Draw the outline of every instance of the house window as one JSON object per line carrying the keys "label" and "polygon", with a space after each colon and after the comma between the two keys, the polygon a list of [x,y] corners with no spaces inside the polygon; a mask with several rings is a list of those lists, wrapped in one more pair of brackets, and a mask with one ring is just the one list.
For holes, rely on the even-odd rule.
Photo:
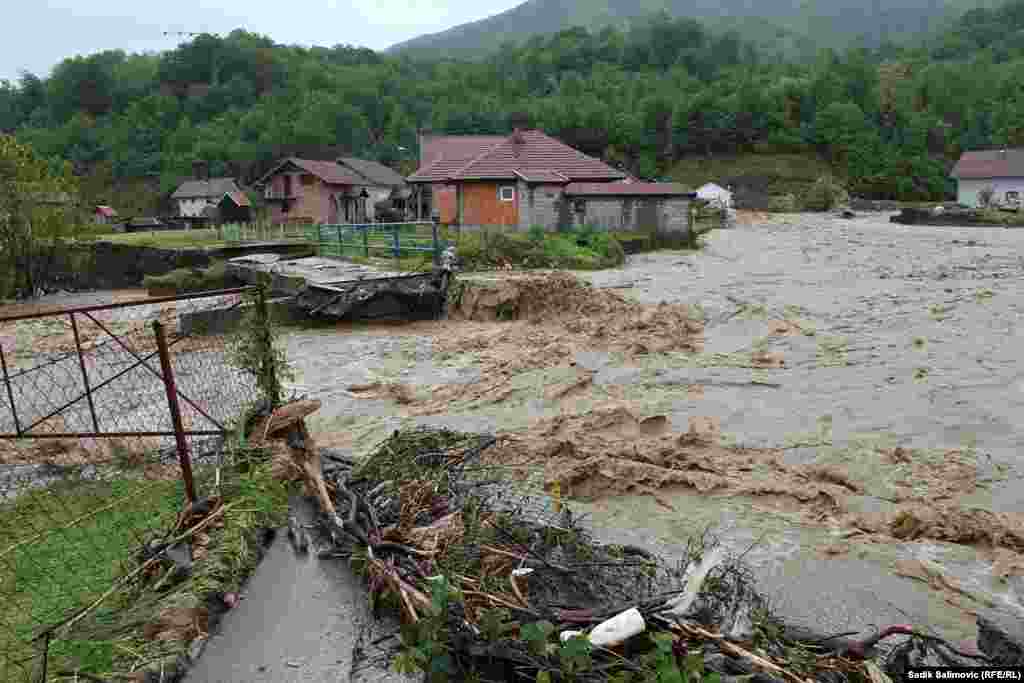
{"label": "house window", "polygon": [[305,186],[309,186],[314,184],[314,176],[310,174],[302,174],[301,177],[301,184]]}
{"label": "house window", "polygon": [[505,201],[510,202],[515,200],[515,190],[514,186],[500,186],[499,189],[499,201]]}

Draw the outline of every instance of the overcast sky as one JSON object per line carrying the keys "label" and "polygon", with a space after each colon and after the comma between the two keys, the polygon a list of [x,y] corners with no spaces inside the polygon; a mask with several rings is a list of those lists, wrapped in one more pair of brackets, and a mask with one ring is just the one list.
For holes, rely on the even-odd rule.
{"label": "overcast sky", "polygon": [[0,79],[15,79],[23,69],[44,77],[64,57],[118,48],[130,52],[158,51],[172,48],[186,38],[162,36],[165,31],[207,32],[225,34],[238,27],[269,36],[278,43],[327,46],[353,44],[380,50],[420,34],[435,32],[512,8],[522,0],[171,0],[163,3],[150,0],[3,0],[3,38],[0,42]]}

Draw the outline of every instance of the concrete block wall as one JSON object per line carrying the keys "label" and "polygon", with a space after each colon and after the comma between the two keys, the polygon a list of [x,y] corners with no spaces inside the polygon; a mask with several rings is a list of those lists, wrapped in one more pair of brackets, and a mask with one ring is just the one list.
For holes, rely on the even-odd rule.
{"label": "concrete block wall", "polygon": [[665,199],[661,205],[662,225],[659,226],[659,230],[669,235],[685,235],[690,230],[690,200],[686,199]]}
{"label": "concrete block wall", "polygon": [[556,231],[559,226],[559,205],[563,197],[563,191],[561,186],[552,184],[542,185],[530,185],[520,180],[517,189],[520,199],[518,228],[524,231],[535,225],[539,225],[550,231]]}

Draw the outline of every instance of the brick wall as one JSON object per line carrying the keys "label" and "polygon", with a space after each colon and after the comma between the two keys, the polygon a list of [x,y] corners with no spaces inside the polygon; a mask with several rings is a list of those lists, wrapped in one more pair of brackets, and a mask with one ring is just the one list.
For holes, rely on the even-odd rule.
{"label": "brick wall", "polygon": [[498,196],[498,186],[512,185],[515,189],[515,183],[475,182],[460,183],[459,190],[461,195],[460,202],[460,212],[459,223],[473,225],[518,226],[519,222],[518,206],[520,199],[517,190],[514,201],[501,201]]}

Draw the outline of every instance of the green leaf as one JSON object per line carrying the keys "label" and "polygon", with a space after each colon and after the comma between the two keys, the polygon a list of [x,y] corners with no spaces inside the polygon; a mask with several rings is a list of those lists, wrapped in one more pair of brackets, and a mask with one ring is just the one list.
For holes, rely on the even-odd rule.
{"label": "green leaf", "polygon": [[484,610],[480,618],[480,625],[482,632],[486,639],[493,642],[499,640],[504,632],[504,625],[509,617],[509,610],[502,608]]}
{"label": "green leaf", "polygon": [[432,616],[437,616],[445,613],[448,607],[450,594],[448,581],[446,577],[442,575],[430,581],[431,599],[431,610]]}
{"label": "green leaf", "polygon": [[658,665],[656,669],[657,675],[657,683],[687,683],[687,680],[672,660],[663,659]]}
{"label": "green leaf", "polygon": [[415,674],[422,671],[413,652],[409,649],[398,654],[392,661],[392,667],[398,674]]}
{"label": "green leaf", "polygon": [[588,670],[592,664],[591,654],[592,648],[588,638],[584,636],[577,636],[570,639],[564,643],[560,651],[560,659],[564,668],[571,673],[575,673]]}
{"label": "green leaf", "polygon": [[669,633],[664,632],[660,632],[652,635],[651,637],[655,644],[658,651],[664,653],[671,653],[673,644],[675,641],[675,636]]}
{"label": "green leaf", "polygon": [[699,652],[691,652],[685,659],[684,664],[689,681],[700,681],[703,675],[704,665],[703,655]]}
{"label": "green leaf", "polygon": [[528,643],[531,651],[538,655],[544,655],[547,649],[546,644],[548,639],[554,631],[554,625],[547,621],[541,621],[524,624],[520,630],[520,635],[522,639]]}
{"label": "green leaf", "polygon": [[536,683],[552,683],[551,674],[547,671],[538,671],[536,678]]}

